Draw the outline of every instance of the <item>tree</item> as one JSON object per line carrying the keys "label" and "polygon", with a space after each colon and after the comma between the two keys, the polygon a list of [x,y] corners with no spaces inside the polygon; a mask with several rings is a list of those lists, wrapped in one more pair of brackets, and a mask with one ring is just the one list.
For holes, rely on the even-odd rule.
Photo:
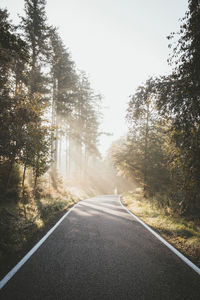
{"label": "tree", "polygon": [[[170,76],[163,77],[158,81],[157,86],[158,100],[157,104],[161,114],[170,120],[171,128],[171,133],[172,143],[176,145],[177,165],[179,172],[179,177],[178,184],[180,193],[183,198],[181,202],[185,210],[194,210],[199,207],[200,200],[199,195],[200,179],[199,175],[200,171],[200,162],[199,158],[200,146],[200,46],[199,42],[200,36],[200,30],[199,26],[200,18],[200,9],[198,0],[189,0],[189,9],[182,21],[178,35],[178,40],[172,50],[172,55],[170,60],[171,64],[176,63],[173,72]],[[168,39],[172,39],[177,35],[173,33]]]}
{"label": "tree", "polygon": [[154,88],[155,84],[154,80],[151,78],[146,81],[145,85],[139,87],[136,92],[131,98],[128,109],[127,119],[130,125],[128,143],[130,145],[136,143],[135,147],[140,151],[136,154],[140,157],[140,170],[143,175],[144,191],[152,189],[153,192],[152,182],[150,183],[153,173],[159,172],[154,168],[157,162],[157,170],[162,166],[158,163],[159,159],[156,159],[156,154],[161,157],[162,150],[161,149],[161,141],[159,140],[163,134],[160,134],[162,130],[162,121],[159,117],[156,111],[155,102],[155,97],[156,97]]}
{"label": "tree", "polygon": [[29,47],[30,51],[30,69],[28,85],[29,85],[29,91],[31,96],[37,92],[45,94],[46,92],[44,85],[46,82],[45,78],[42,74],[41,69],[41,63],[46,61],[49,55],[48,36],[49,38],[49,28],[46,24],[46,14],[45,10],[46,0],[25,0],[25,17],[21,17],[21,28],[23,31],[24,37]]}
{"label": "tree", "polygon": [[27,97],[20,87],[24,84],[24,80],[23,70],[28,60],[28,55],[27,44],[14,32],[14,28],[8,20],[8,14],[6,10],[0,10],[0,29],[1,41],[0,48],[1,52],[0,85],[0,117],[1,115],[0,122],[1,129],[0,138],[0,152],[1,162],[8,160],[10,164],[8,171],[8,176],[5,191],[7,191],[9,184],[11,172],[15,161],[19,160],[20,155],[25,142],[25,127],[30,118],[30,114],[26,107]]}
{"label": "tree", "polygon": [[[33,193],[36,198],[37,183],[38,177],[47,170],[50,160],[54,161],[53,173],[56,175],[58,157],[59,152],[59,165],[63,165],[63,159],[61,154],[63,138],[66,137],[66,144],[69,145],[66,162],[68,170],[72,159],[76,160],[72,155],[72,143],[74,147],[73,151],[78,153],[78,163],[80,169],[83,161],[83,151],[85,155],[85,162],[88,155],[93,156],[98,155],[97,145],[99,120],[98,122],[99,96],[95,95],[86,76],[78,74],[69,52],[64,45],[56,29],[48,26],[45,10],[46,0],[25,0],[25,16],[21,17],[20,26],[13,26],[8,19],[8,14],[6,10],[0,10],[0,32],[1,36],[0,47],[1,54],[0,59],[1,64],[0,73],[0,114],[1,118],[0,123],[1,127],[0,140],[0,159],[2,164],[6,163],[8,174],[6,190],[10,183],[10,175],[14,165],[23,165],[22,184],[22,199],[24,200],[26,169],[30,169],[30,181],[33,186]],[[51,126],[47,119],[52,114]],[[56,188],[56,176],[53,184]]]}
{"label": "tree", "polygon": [[128,109],[127,118],[129,125],[129,130],[127,139],[117,144],[113,151],[113,159],[114,163],[121,173],[136,180],[140,186],[143,186],[144,190],[144,195],[150,197],[154,196],[157,193],[162,193],[166,192],[169,186],[170,180],[167,162],[168,158],[164,150],[166,139],[165,135],[166,125],[165,121],[158,115],[155,104],[156,104],[156,96],[154,87],[156,82],[152,79],[147,80],[145,84],[140,86],[130,100]]}
{"label": "tree", "polygon": [[58,150],[58,141],[60,137],[60,150],[61,148],[61,135],[66,130],[62,128],[66,122],[66,120],[73,109],[74,96],[73,98],[76,78],[74,67],[74,64],[59,35],[56,29],[51,29],[50,34],[50,39],[52,52],[51,57],[51,79],[53,87],[52,98],[52,125],[55,129],[55,135],[56,136],[52,135],[52,141],[51,145],[52,151],[52,176],[54,187],[56,187],[56,174],[57,170]]}
{"label": "tree", "polygon": [[[26,128],[26,142],[23,149],[23,156],[22,160],[24,167],[22,184],[24,192],[24,184],[25,174],[27,166],[32,166],[34,173],[34,194],[35,196],[36,185],[38,176],[43,173],[39,171],[41,163],[43,164],[43,169],[45,169],[44,161],[41,162],[42,152],[42,146],[48,155],[49,153],[46,141],[49,139],[49,130],[44,130],[45,118],[44,117],[48,107],[49,81],[43,70],[43,62],[47,63],[50,55],[49,40],[49,28],[46,24],[46,18],[45,7],[46,1],[42,0],[25,0],[25,17],[21,17],[21,24],[20,28],[23,30],[23,34],[27,44],[28,44],[30,53],[29,66],[27,73],[27,78],[28,96],[30,103],[29,107],[32,114],[32,118],[30,123]],[[46,162],[46,166],[48,166],[48,162]]]}
{"label": "tree", "polygon": [[[100,95],[96,95],[91,88],[89,81],[85,73],[81,72],[77,81],[74,102],[74,107],[69,121],[70,135],[70,147],[74,149],[73,153],[75,162],[74,171],[80,175],[86,174],[87,164],[90,157],[99,157],[99,153],[97,147],[99,132],[98,133],[99,125],[100,105],[101,97]],[[84,171],[82,174],[82,170]]]}

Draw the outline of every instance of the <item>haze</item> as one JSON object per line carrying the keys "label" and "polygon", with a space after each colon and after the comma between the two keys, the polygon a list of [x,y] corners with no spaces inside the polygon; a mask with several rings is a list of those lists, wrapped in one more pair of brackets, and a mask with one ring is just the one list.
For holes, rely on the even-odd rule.
{"label": "haze", "polygon": [[[93,88],[104,96],[103,101],[103,106],[104,120],[102,124],[102,130],[114,134],[111,136],[102,136],[100,143],[100,150],[104,154],[112,141],[125,134],[126,130],[125,117],[128,99],[129,95],[132,94],[137,86],[151,75],[157,75],[169,72],[169,67],[167,64],[168,52],[168,42],[166,37],[170,32],[178,30],[179,24],[178,19],[184,16],[187,6],[187,0],[155,0],[151,1],[145,0],[141,1],[133,0],[70,0],[66,1],[62,0],[47,0],[47,13],[49,24],[59,27],[59,31],[66,45],[71,51],[73,60],[76,62],[78,68],[86,71],[89,76]],[[18,22],[17,14],[23,14],[24,0],[19,0],[15,1],[11,0],[1,0],[1,7],[7,7],[14,22]]]}

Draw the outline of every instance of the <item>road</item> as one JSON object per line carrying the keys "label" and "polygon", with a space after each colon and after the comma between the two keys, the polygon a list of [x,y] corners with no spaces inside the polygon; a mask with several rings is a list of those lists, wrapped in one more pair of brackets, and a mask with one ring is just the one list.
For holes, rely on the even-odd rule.
{"label": "road", "polygon": [[100,196],[95,198],[88,199],[81,202],[74,208],[42,245],[0,291],[1,300],[66,299],[73,300],[118,299],[122,300],[145,299],[149,300],[154,299],[182,299],[200,300],[200,276],[191,269],[127,212],[120,204],[118,196]]}

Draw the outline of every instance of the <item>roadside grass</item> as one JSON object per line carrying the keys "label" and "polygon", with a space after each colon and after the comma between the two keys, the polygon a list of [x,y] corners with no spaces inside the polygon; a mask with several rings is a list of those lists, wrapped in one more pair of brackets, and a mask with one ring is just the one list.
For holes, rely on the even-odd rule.
{"label": "roadside grass", "polygon": [[140,218],[153,229],[156,231],[181,252],[199,267],[200,267],[200,220],[189,218],[171,215],[169,211],[159,208],[143,197],[142,192],[138,189],[134,192],[124,194],[122,200],[129,210],[133,212],[137,216]]}
{"label": "roadside grass", "polygon": [[71,206],[79,201],[78,197],[71,194],[63,189],[56,191],[52,189],[46,193],[44,188],[37,200],[30,198],[26,202],[28,203],[16,202],[0,203],[0,275],[1,279],[32,247],[56,222]]}

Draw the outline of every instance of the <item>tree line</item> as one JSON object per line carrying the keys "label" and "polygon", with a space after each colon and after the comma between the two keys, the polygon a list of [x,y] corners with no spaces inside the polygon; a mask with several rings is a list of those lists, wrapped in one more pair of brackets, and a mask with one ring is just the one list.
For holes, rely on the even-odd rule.
{"label": "tree line", "polygon": [[127,139],[119,141],[112,149],[114,165],[124,174],[133,178],[143,187],[144,196],[158,205],[164,208],[169,209],[174,213],[199,215],[200,211],[200,42],[200,6],[198,0],[189,0],[187,12],[181,22],[179,32],[171,34],[168,38],[170,42],[171,54],[168,61],[172,69],[171,74],[155,78],[151,77],[145,83],[138,87],[136,91],[130,98],[126,117],[129,127]]}
{"label": "tree line", "polygon": [[[38,178],[50,169],[51,173],[52,184],[56,189],[57,183],[57,172],[59,165],[65,164],[65,170],[68,176],[73,172],[83,172],[87,169],[88,159],[94,159],[100,155],[97,147],[99,134],[99,122],[101,95],[94,92],[86,75],[83,71],[78,71],[69,51],[64,44],[57,29],[48,25],[45,8],[46,0],[24,0],[24,16],[20,17],[20,24],[14,26],[10,20],[8,10],[0,8],[0,129],[0,181],[1,199],[15,199],[24,198],[25,188],[25,179],[28,172],[34,198],[36,197]],[[63,143],[67,149],[62,149]]]}

